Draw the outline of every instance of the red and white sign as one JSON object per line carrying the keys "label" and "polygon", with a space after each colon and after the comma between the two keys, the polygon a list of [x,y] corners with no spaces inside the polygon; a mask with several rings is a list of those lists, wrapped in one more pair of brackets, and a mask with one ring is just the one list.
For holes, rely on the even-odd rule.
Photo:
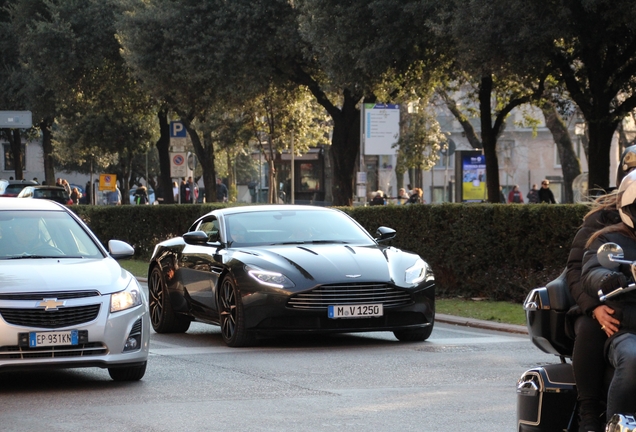
{"label": "red and white sign", "polygon": [[170,175],[172,178],[187,177],[187,172],[188,170],[186,162],[187,158],[187,154],[184,152],[180,152],[178,153],[170,153],[171,166],[170,169]]}

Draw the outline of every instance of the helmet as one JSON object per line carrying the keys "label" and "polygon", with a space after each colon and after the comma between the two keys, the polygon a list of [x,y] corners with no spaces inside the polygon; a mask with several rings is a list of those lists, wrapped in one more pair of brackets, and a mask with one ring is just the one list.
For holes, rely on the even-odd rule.
{"label": "helmet", "polygon": [[624,177],[619,187],[619,193],[620,195],[618,208],[621,219],[625,224],[634,229],[636,225],[636,171],[632,171]]}
{"label": "helmet", "polygon": [[616,180],[616,184],[619,185],[625,176],[635,168],[636,168],[636,145],[632,145],[624,149],[621,155],[620,162],[618,167]]}

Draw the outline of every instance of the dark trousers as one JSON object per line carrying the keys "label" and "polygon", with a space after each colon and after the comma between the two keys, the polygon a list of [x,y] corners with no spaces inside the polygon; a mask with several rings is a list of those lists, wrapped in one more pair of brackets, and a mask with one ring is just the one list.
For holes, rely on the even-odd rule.
{"label": "dark trousers", "polygon": [[607,366],[604,351],[604,345],[607,340],[607,336],[597,321],[586,315],[581,315],[575,322],[574,328],[576,333],[572,361],[579,401],[589,401],[593,400],[598,401],[605,399],[604,388],[605,370]]}

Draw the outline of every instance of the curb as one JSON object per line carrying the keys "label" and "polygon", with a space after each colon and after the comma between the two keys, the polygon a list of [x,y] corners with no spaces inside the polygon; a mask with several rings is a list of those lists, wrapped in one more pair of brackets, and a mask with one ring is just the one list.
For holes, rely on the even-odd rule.
{"label": "curb", "polygon": [[528,335],[528,331],[525,326],[501,323],[484,320],[475,319],[471,318],[467,318],[444,314],[435,314],[435,321],[445,323],[491,330],[502,331],[512,333]]}
{"label": "curb", "polygon": [[[473,319],[438,313],[435,316],[435,321],[443,323],[458,325],[477,328],[500,331],[519,334],[528,334],[528,330],[525,326],[501,323],[484,320]],[[147,278],[143,277],[137,277],[138,282],[147,283]]]}

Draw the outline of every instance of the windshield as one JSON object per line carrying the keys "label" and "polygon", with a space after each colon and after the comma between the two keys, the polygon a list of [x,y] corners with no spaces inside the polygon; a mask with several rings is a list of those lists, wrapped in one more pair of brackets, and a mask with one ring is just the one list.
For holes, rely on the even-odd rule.
{"label": "windshield", "polygon": [[322,210],[274,210],[233,214],[226,216],[225,221],[228,241],[235,245],[288,244],[321,243],[370,244],[374,244],[373,239],[351,219],[347,216],[339,212]]}
{"label": "windshield", "polygon": [[0,259],[37,258],[102,258],[103,256],[100,250],[91,238],[73,218],[65,212],[57,211],[0,211]]}

